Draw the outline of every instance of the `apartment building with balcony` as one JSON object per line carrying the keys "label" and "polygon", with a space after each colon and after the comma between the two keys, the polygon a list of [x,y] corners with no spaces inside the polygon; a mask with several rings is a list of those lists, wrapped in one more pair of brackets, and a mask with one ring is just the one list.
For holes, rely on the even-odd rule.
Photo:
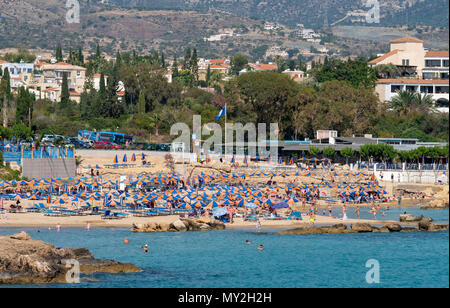
{"label": "apartment building with balcony", "polygon": [[449,112],[449,51],[429,51],[424,48],[423,41],[415,38],[407,37],[393,40],[390,43],[390,51],[385,54],[379,56],[368,63],[373,68],[379,65],[386,64],[392,64],[396,66],[396,70],[390,78],[378,79],[375,90],[378,94],[381,101],[387,102],[397,95],[398,91],[405,90],[410,91],[424,95],[431,95],[435,102],[436,109],[441,112]]}

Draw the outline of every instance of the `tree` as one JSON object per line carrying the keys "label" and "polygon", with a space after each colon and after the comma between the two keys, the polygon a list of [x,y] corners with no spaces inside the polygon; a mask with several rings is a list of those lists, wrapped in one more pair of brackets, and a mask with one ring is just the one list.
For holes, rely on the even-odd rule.
{"label": "tree", "polygon": [[185,55],[183,63],[183,69],[189,70],[190,72],[191,68],[191,60],[192,56],[191,54],[191,50],[188,46],[188,48],[186,48]]}
{"label": "tree", "polygon": [[32,135],[32,133],[31,128],[22,123],[16,123],[12,128],[12,133],[16,138],[21,139],[30,140]]}
{"label": "tree", "polygon": [[210,85],[211,77],[211,71],[209,63],[208,65],[206,75],[206,82],[208,86]]}
{"label": "tree", "polygon": [[101,53],[99,44],[97,42],[96,50],[95,59],[99,59],[101,57]]}
{"label": "tree", "polygon": [[380,64],[375,66],[374,68],[377,78],[393,78],[398,70],[397,66],[391,63],[387,63],[389,64]]}
{"label": "tree", "polygon": [[67,72],[64,72],[63,75],[62,82],[61,93],[60,108],[63,109],[67,108],[70,102],[70,96],[69,89],[68,85]]}
{"label": "tree", "polygon": [[0,96],[2,99],[5,95],[8,100],[11,98],[10,78],[9,68],[5,68],[0,84]]}
{"label": "tree", "polygon": [[316,157],[317,157],[323,152],[320,149],[314,146],[310,146],[308,152],[311,156]]}
{"label": "tree", "polygon": [[414,104],[415,97],[414,92],[401,90],[402,91],[398,91],[396,96],[391,99],[388,103],[389,108],[390,108],[399,113],[399,115],[406,115],[408,114],[410,110],[412,105]]}
{"label": "tree", "polygon": [[335,149],[331,147],[328,147],[324,149],[323,152],[324,157],[330,158],[334,158],[335,157],[337,153]]}
{"label": "tree", "polygon": [[145,96],[143,92],[140,92],[138,102],[138,114],[145,114],[146,110],[146,105]]}
{"label": "tree", "polygon": [[194,81],[197,82],[198,80],[198,60],[197,51],[194,47],[192,54],[192,56],[190,60],[190,66],[192,74],[194,78]]}
{"label": "tree", "polygon": [[61,62],[63,61],[63,57],[61,44],[58,44],[58,45],[56,49],[56,58],[57,62]]}
{"label": "tree", "polygon": [[35,100],[35,95],[31,93],[26,89],[24,87],[20,87],[18,91],[17,99],[16,116],[16,124],[20,123],[24,123],[28,122],[29,127],[31,127],[31,122],[33,111],[33,103]]}
{"label": "tree", "polygon": [[231,74],[234,75],[239,75],[239,72],[243,69],[244,69],[247,64],[248,64],[248,60],[246,56],[242,54],[237,54],[232,58],[231,63]]}
{"label": "tree", "polygon": [[336,80],[345,81],[353,87],[357,88],[361,87],[374,88],[377,80],[377,77],[374,69],[368,66],[366,59],[360,58],[361,59],[343,61],[335,59],[329,60],[328,63],[313,69],[312,74],[318,82],[322,82]]}
{"label": "tree", "polygon": [[296,65],[295,60],[291,60],[290,59],[289,64],[288,66],[290,71],[294,71],[296,67]]}
{"label": "tree", "polygon": [[354,151],[353,149],[349,147],[347,147],[343,148],[340,152],[340,155],[345,158],[346,158],[346,164],[348,165],[349,158],[353,157],[354,155]]}

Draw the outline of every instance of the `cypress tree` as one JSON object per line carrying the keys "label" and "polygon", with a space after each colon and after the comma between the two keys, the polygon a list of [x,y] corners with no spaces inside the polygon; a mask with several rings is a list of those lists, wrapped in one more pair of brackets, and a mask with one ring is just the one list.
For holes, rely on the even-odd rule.
{"label": "cypress tree", "polygon": [[190,70],[191,56],[191,49],[189,47],[186,49],[183,65],[183,69],[187,69]]}
{"label": "cypress tree", "polygon": [[176,55],[175,54],[174,59],[172,67],[173,65],[173,69],[172,78],[174,78],[178,77],[178,64]]}
{"label": "cypress tree", "polygon": [[97,59],[101,57],[101,54],[99,44],[97,44],[96,51],[96,57],[95,55],[96,59]]}
{"label": "cypress tree", "polygon": [[63,57],[61,44],[58,44],[58,45],[56,49],[56,58],[57,62],[61,62],[63,61]]}
{"label": "cypress tree", "polygon": [[194,80],[195,82],[198,81],[198,60],[197,51],[194,47],[190,63],[191,69],[192,75],[193,73]]}
{"label": "cypress tree", "polygon": [[143,92],[141,91],[139,95],[139,97],[137,107],[138,114],[145,114],[146,110],[146,105],[145,96]]}
{"label": "cypress tree", "polygon": [[0,84],[0,91],[2,98],[5,94],[7,98],[9,100],[11,97],[10,78],[10,74],[8,68],[5,68]]}
{"label": "cypress tree", "polygon": [[68,105],[70,101],[70,95],[69,90],[67,77],[67,73],[65,71],[63,74],[62,85],[61,94],[61,98],[60,105],[61,109],[65,109]]}
{"label": "cypress tree", "polygon": [[210,65],[208,64],[206,75],[206,82],[209,87],[210,84],[211,74]]}

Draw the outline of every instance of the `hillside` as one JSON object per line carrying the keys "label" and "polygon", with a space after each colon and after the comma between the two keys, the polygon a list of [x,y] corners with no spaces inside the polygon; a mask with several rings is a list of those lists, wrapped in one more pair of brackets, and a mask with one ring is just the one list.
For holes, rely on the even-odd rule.
{"label": "hillside", "polygon": [[[448,27],[441,29],[436,28],[428,29],[424,26],[410,26],[408,31],[383,27],[383,22],[379,24],[358,24],[353,21],[350,12],[364,8],[365,1],[335,0],[228,0],[108,0],[80,0],[80,24],[68,24],[65,19],[67,10],[60,0],[14,0],[14,5],[8,0],[0,0],[0,49],[11,48],[24,45],[32,49],[41,49],[53,51],[59,42],[65,49],[81,47],[85,50],[94,51],[98,42],[102,46],[102,50],[113,56],[117,50],[124,51],[136,50],[142,53],[148,53],[154,50],[161,50],[170,57],[183,55],[187,46],[196,47],[201,57],[223,57],[242,52],[254,60],[265,60],[265,53],[272,47],[279,47],[282,52],[288,52],[291,57],[301,54],[307,57],[310,50],[316,50],[320,47],[318,42],[311,43],[300,37],[297,23],[302,23],[307,27],[333,25],[331,29],[322,29],[328,36],[323,42],[331,54],[343,56],[368,56],[385,51],[387,41],[384,33],[392,34],[390,38],[399,37],[404,33],[424,39],[427,46],[443,48],[448,44]],[[449,19],[441,7],[448,7],[448,0],[411,0],[412,6],[407,11],[418,11],[426,24],[428,11],[434,13],[432,21],[436,24]],[[382,18],[390,18],[394,22],[393,12],[399,12],[399,21],[405,0],[392,0],[389,11],[386,6],[387,1],[380,1]],[[217,41],[205,41],[210,37],[229,32],[234,34]],[[274,21],[278,23],[276,30],[264,30],[265,21]],[[415,20],[408,12],[408,21]],[[385,17],[388,11],[391,17]]]}
{"label": "hillside", "polygon": [[[249,17],[267,21],[276,22],[291,26],[301,23],[308,27],[316,28],[330,25],[339,20],[343,19],[348,13],[361,11],[366,12],[371,8],[365,6],[368,0],[111,0],[109,1],[124,7],[139,7],[147,9],[190,9],[205,12],[209,11],[228,12],[238,16]],[[417,25],[424,25],[448,27],[449,20],[448,16],[449,0],[390,0],[388,1],[379,1],[380,7],[380,26]],[[350,18],[343,21],[342,24],[365,24],[365,18]]]}

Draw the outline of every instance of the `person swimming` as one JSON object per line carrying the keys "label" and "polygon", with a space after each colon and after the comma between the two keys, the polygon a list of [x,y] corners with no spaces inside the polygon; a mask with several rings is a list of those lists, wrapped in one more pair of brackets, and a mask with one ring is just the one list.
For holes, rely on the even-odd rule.
{"label": "person swimming", "polygon": [[128,238],[126,236],[123,242],[124,244],[128,244],[129,242]]}
{"label": "person swimming", "polygon": [[144,250],[145,255],[148,255],[148,246],[146,243],[143,247],[142,245],[142,249]]}
{"label": "person swimming", "polygon": [[252,243],[248,240],[246,240],[246,244],[248,245]]}
{"label": "person swimming", "polygon": [[259,251],[262,251],[263,249],[263,245],[260,245],[258,248]]}

